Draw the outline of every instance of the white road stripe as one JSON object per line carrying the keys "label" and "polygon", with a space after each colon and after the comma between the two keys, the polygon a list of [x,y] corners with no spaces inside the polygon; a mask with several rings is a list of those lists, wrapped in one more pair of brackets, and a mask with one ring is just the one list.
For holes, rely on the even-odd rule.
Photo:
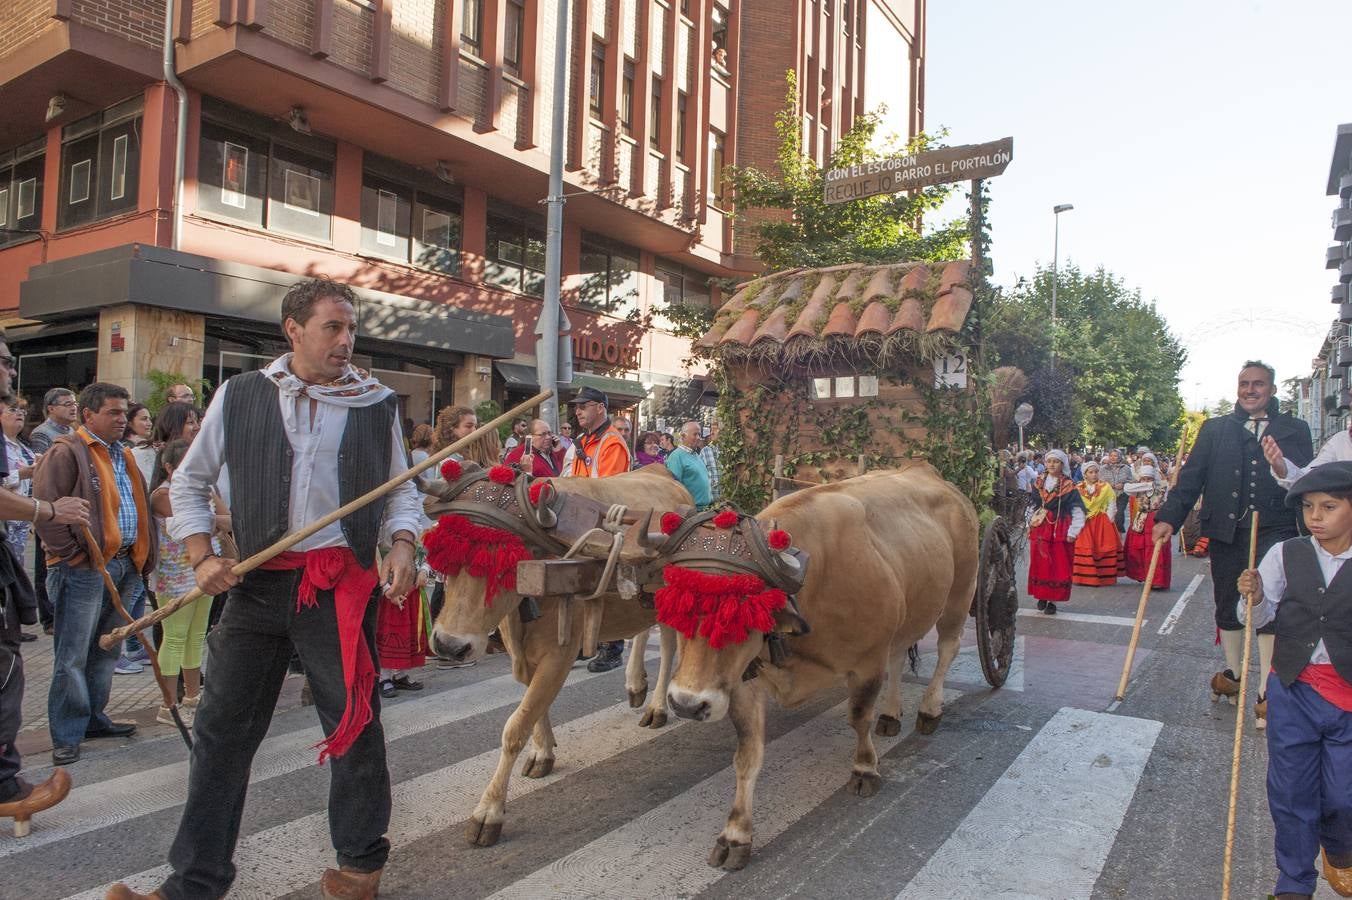
{"label": "white road stripe", "polygon": [[[187,760],[74,788],[63,803],[35,818],[35,828],[25,840],[0,842],[0,858],[117,824],[185,803],[186,797]],[[525,689],[509,674],[455,687],[447,691],[386,705],[381,712],[387,743],[459,721],[501,707],[518,704]],[[265,740],[254,760],[250,780],[251,785],[316,765],[317,752],[313,747],[323,736],[319,725]],[[581,667],[572,671],[565,686],[578,684],[598,676]],[[654,652],[645,657],[650,662],[658,657]]]}
{"label": "white road stripe", "polygon": [[1204,579],[1204,573],[1197,573],[1193,578],[1165,619],[1158,631],[1159,635],[1169,635],[1180,620],[1187,604]]}
{"label": "white road stripe", "polygon": [[[724,824],[734,796],[735,772],[731,765],[678,796],[494,894],[494,898],[576,897],[581,898],[690,897],[719,880],[725,873],[706,864],[706,858]],[[768,745],[755,793],[754,831],[756,848],[764,846],[847,784],[857,741],[847,722],[847,703],[841,703]],[[880,756],[907,736],[913,728],[914,715],[908,715],[900,735],[892,738],[873,737]],[[915,709],[924,687],[908,683],[903,685],[904,709]],[[732,753],[731,728],[719,737]],[[956,691],[947,691],[945,700],[958,696]]]}
{"label": "white road stripe", "polygon": [[[948,672],[946,683],[982,685],[986,683],[979,656],[979,648],[975,645],[961,647]],[[1025,638],[1016,635],[1014,652],[1008,677],[1002,689],[1020,692],[1024,691],[1024,660]],[[932,675],[938,658],[933,648],[926,648],[921,654],[916,675],[927,684]]]}
{"label": "white road stripe", "polygon": [[[231,891],[231,898],[273,898],[315,884],[325,868],[334,864],[326,810],[308,815],[241,838],[234,856],[239,875]],[[395,785],[393,791],[393,814],[388,836],[395,848],[463,823],[473,811],[499,760],[500,750],[496,747],[476,756]],[[545,779],[528,779],[515,774],[510,783],[506,829],[547,828],[548,824],[511,816],[511,800],[552,784],[625,751],[648,742],[686,723],[681,719],[661,730],[637,727],[638,711],[620,703],[555,727],[559,769]],[[120,878],[142,893],[157,887],[170,873],[167,865]],[[102,900],[109,884],[73,896],[79,900]]]}
{"label": "white road stripe", "polygon": [[897,900],[966,900],[985,900],[993,895],[991,885],[999,885],[999,897],[1054,897],[1066,900],[1089,898],[1111,849],[1162,725],[1156,721],[1064,708],[1049,721],[900,894]]}
{"label": "white road stripe", "polygon": [[1055,621],[1059,620],[1066,621],[1132,627],[1134,626],[1134,617],[1126,617],[1068,612],[1063,612],[1059,609],[1055,616],[1048,616],[1036,609],[1020,608],[1017,613],[1021,616],[1033,617]]}

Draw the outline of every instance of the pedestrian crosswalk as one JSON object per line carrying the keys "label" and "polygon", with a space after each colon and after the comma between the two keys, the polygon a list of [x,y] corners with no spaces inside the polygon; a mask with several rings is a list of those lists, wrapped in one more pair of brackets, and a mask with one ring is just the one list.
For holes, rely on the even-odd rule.
{"label": "pedestrian crosswalk", "polygon": [[[775,857],[776,840],[824,826],[862,841],[871,831],[893,840],[916,815],[937,815],[924,805],[927,788],[886,775],[879,797],[843,796],[856,744],[844,702],[819,702],[798,713],[771,710],[765,757],[755,796],[755,849],[748,870],[729,874],[704,862],[733,802],[732,727],[675,720],[663,730],[637,728],[638,712],[619,702],[621,673],[597,676],[575,668],[554,709],[559,765],[546,779],[512,778],[502,843],[490,848],[469,848],[460,834],[498,760],[497,730],[522,694],[500,659],[501,674],[391,704],[384,713],[394,783],[389,886],[382,897],[606,897],[783,896],[782,890],[758,880],[757,865],[802,865],[806,882],[814,860]],[[1041,713],[1031,729],[1010,727],[1000,734],[1023,745],[996,768],[971,767],[957,777],[973,780],[969,799],[942,811],[945,830],[925,857],[890,870],[886,884],[841,885],[842,894],[910,900],[943,897],[1090,897],[1103,872],[1155,748],[1162,726],[1155,721],[1067,708]],[[5,885],[16,885],[23,897],[99,899],[114,880],[149,891],[166,877],[165,853],[182,804],[187,764],[179,761],[80,785],[64,805],[39,818],[27,841],[0,840]],[[236,854],[239,876],[230,897],[316,896],[317,876],[332,863],[323,776],[313,768],[317,727],[304,727],[269,737],[254,766],[249,807]],[[993,695],[959,676],[945,692],[946,719],[933,739],[912,734],[923,684],[903,685],[904,726],[900,736],[873,738],[880,756],[922,755],[948,730],[964,733],[963,709]],[[592,809],[611,800],[607,795],[623,795],[634,814],[593,827],[589,816],[545,811]],[[441,874],[468,866],[493,872],[492,878],[442,883]],[[50,876],[53,862],[73,859],[81,863]],[[704,753],[700,765],[683,764],[693,747]],[[427,753],[430,744],[456,748],[442,757]],[[848,845],[831,859],[849,859]]]}

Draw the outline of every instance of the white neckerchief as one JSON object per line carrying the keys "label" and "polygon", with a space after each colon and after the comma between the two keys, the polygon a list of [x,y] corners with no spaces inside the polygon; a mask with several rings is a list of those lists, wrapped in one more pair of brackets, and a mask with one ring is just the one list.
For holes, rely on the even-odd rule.
{"label": "white neckerchief", "polygon": [[307,383],[293,373],[290,364],[293,354],[288,352],[269,364],[264,373],[277,387],[284,396],[295,397],[305,396],[321,402],[349,408],[361,408],[380,402],[393,393],[391,389],[381,384],[368,373],[349,364],[347,371],[337,379],[323,385]]}

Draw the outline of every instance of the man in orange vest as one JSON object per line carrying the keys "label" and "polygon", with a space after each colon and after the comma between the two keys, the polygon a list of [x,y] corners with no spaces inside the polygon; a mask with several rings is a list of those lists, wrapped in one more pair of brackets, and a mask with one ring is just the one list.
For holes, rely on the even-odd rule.
{"label": "man in orange vest", "polygon": [[[598,478],[621,474],[630,470],[631,464],[630,450],[623,436],[610,420],[608,410],[608,398],[604,392],[590,387],[583,387],[569,403],[578,423],[578,433],[566,454],[562,472],[566,476]],[[588,663],[588,671],[596,673],[609,671],[622,665],[623,640],[599,644],[597,656]]]}

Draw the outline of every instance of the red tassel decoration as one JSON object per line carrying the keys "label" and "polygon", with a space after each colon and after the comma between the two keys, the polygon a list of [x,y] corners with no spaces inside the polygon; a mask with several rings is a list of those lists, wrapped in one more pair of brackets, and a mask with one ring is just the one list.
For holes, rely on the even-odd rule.
{"label": "red tassel decoration", "polygon": [[753,630],[767,633],[774,629],[773,613],[787,604],[785,591],[767,587],[761,578],[753,575],[716,575],[669,564],[663,571],[664,585],[655,595],[657,619],[690,639],[698,635],[707,639],[712,649],[744,642]]}
{"label": "red tassel decoration", "polygon": [[489,479],[495,483],[502,485],[509,485],[515,480],[515,473],[510,467],[500,464],[492,467],[489,471]]}
{"label": "red tassel decoration", "polygon": [[440,472],[444,480],[451,482],[459,480],[462,474],[462,468],[459,461],[452,459],[448,459],[440,465]]}
{"label": "red tassel decoration", "polygon": [[791,545],[791,536],[787,531],[780,529],[776,529],[771,531],[767,536],[767,541],[770,547],[777,552],[781,552],[788,549]]}
{"label": "red tassel decoration", "polygon": [[739,521],[739,516],[734,510],[726,509],[716,515],[712,521],[715,527],[721,529],[730,529],[736,526]]}
{"label": "red tassel decoration", "polygon": [[445,576],[455,576],[465,571],[470,577],[485,579],[484,603],[488,607],[501,590],[515,590],[517,563],[534,558],[520,536],[505,530],[475,525],[466,517],[459,515],[446,515],[424,536],[427,564]]}
{"label": "red tassel decoration", "polygon": [[541,495],[551,484],[547,481],[539,480],[531,483],[528,493],[529,499],[532,505],[539,506]]}
{"label": "red tassel decoration", "polygon": [[665,512],[660,518],[660,529],[663,534],[669,536],[679,529],[683,525],[684,521],[683,517],[677,513],[673,512]]}

